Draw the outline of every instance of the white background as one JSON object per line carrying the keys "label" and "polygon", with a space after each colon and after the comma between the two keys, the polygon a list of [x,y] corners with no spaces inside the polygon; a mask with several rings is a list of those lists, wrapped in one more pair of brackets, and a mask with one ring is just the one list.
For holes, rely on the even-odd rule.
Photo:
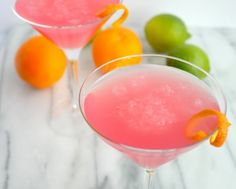
{"label": "white background", "polygon": [[[139,23],[140,19],[144,22],[152,16],[161,13],[166,12],[175,14],[181,17],[185,21],[188,26],[198,26],[221,27],[236,27],[236,0],[124,0],[124,2],[128,7],[130,11],[130,16],[128,22],[130,21]],[[0,31],[2,31],[18,22],[19,24],[19,21],[13,14],[11,10],[11,6],[15,0],[0,0]],[[145,19],[142,18],[145,17]],[[139,24],[145,24],[141,23]]]}

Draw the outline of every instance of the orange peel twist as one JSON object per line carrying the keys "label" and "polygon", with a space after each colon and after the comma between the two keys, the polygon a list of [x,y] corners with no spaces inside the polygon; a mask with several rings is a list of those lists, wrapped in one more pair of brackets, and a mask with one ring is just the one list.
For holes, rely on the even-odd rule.
{"label": "orange peel twist", "polygon": [[129,12],[127,8],[121,3],[117,4],[112,4],[105,7],[102,11],[97,14],[97,17],[102,18],[100,19],[108,17],[106,18],[109,19],[112,14],[119,10],[123,10],[123,14],[115,21],[113,22],[112,27],[118,27],[127,19]]}
{"label": "orange peel twist", "polygon": [[206,109],[199,112],[192,116],[188,123],[185,131],[187,136],[196,141],[200,141],[203,140],[208,137],[208,134],[205,132],[201,130],[198,131],[194,133],[191,131],[196,127],[199,120],[210,116],[216,116],[217,118],[217,130],[210,138],[210,144],[216,147],[220,147],[224,144],[228,134],[228,127],[231,125],[227,119],[226,115],[216,110],[210,109]]}

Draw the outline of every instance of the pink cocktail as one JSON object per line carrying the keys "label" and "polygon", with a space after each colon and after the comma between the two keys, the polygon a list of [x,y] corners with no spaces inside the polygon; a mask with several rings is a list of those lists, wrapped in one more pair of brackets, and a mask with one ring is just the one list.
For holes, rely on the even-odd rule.
{"label": "pink cocktail", "polygon": [[[186,151],[191,149],[200,142],[193,139],[188,133],[189,120],[197,113],[207,109],[225,112],[225,99],[215,81],[209,74],[185,61],[171,57],[158,55],[145,55],[126,57],[108,63],[91,73],[83,85],[80,95],[80,104],[84,117],[93,130],[97,133],[109,144],[124,153],[137,163],[146,169],[149,173],[159,166],[173,159],[178,155]],[[203,131],[209,136],[216,130],[217,120],[213,115],[200,120],[192,132]],[[166,62],[173,59],[179,63],[188,65],[205,75],[205,79],[201,80],[195,76],[189,73],[167,65]],[[104,73],[104,70],[115,65],[122,65],[118,63],[134,58],[134,60],[142,60],[142,64],[120,67],[108,73]]]}
{"label": "pink cocktail", "polygon": [[63,48],[67,48],[71,49],[84,47],[88,42],[97,30],[104,22],[96,15],[108,5],[113,4],[117,4],[121,1],[117,0],[99,0],[101,1],[93,0],[36,0],[17,0],[15,4],[15,10],[20,17],[24,20],[28,22],[38,31],[58,45]]}
{"label": "pink cocktail", "polygon": [[[87,95],[84,102],[84,109],[85,115],[89,122],[94,128],[98,132],[110,139],[115,143],[143,149],[170,149],[187,147],[195,142],[185,135],[186,124],[191,117],[198,112],[205,109],[214,109],[219,110],[217,101],[202,81],[185,72],[176,69],[171,67],[158,65],[138,65],[117,70],[111,73],[97,82],[91,91]],[[215,130],[216,121],[209,118],[208,119],[202,129],[209,134]],[[146,164],[146,162],[138,162],[146,166],[151,166]],[[157,160],[156,165],[160,164]]]}

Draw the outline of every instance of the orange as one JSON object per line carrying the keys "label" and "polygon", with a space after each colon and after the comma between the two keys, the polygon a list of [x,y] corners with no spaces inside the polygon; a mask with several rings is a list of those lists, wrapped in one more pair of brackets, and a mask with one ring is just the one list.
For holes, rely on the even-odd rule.
{"label": "orange", "polygon": [[[93,43],[92,49],[93,57],[95,64],[98,67],[111,60],[125,56],[137,54],[142,54],[142,45],[140,40],[138,36],[131,30],[127,28],[121,27],[111,27],[99,33],[99,34],[95,39]],[[104,71],[105,72],[109,71],[117,67],[119,67],[127,65],[131,65],[140,63],[141,59],[136,57],[137,58],[125,59],[127,60],[117,61],[116,63],[106,66]]]}
{"label": "orange", "polygon": [[53,85],[57,81],[61,78],[64,73],[66,67],[67,59],[63,51],[43,36],[35,36],[25,42],[18,50],[15,58],[15,62],[16,70],[20,77],[26,82],[36,88],[40,89],[49,87]]}

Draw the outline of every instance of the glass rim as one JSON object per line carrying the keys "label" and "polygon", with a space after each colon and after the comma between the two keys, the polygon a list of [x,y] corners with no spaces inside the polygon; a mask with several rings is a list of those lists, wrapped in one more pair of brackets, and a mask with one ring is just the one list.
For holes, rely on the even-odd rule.
{"label": "glass rim", "polygon": [[[111,60],[104,64],[96,68],[87,75],[83,82],[79,92],[79,107],[82,115],[84,119],[91,129],[97,134],[104,139],[116,145],[118,145],[134,152],[139,153],[154,153],[163,152],[167,153],[175,151],[182,149],[186,149],[192,147],[201,143],[209,139],[211,135],[210,135],[203,140],[199,142],[186,146],[185,146],[178,148],[157,149],[148,149],[135,147],[120,143],[115,142],[111,139],[110,138],[105,136],[101,133],[99,132],[90,124],[85,115],[83,109],[81,102],[81,98],[83,89],[86,84],[86,83],[91,76],[95,73],[100,70],[104,67],[117,61],[130,58],[141,57],[156,57],[175,60],[187,64],[199,70],[212,80],[218,89],[221,95],[223,100],[224,108],[222,111],[225,115],[227,112],[227,103],[226,98],[220,86],[217,81],[212,75],[201,68],[195,65],[188,61],[175,57],[166,55],[158,54],[135,54],[137,55],[132,55],[126,56]],[[156,64],[151,64],[154,65]],[[135,65],[130,65],[133,66]]]}
{"label": "glass rim", "polygon": [[[94,21],[83,23],[85,24],[68,25],[64,25],[60,26],[54,25],[43,24],[37,23],[28,19],[24,18],[23,16],[18,13],[15,6],[16,6],[16,0],[14,1],[14,5],[12,7],[12,11],[18,18],[27,23],[33,26],[35,26],[48,29],[71,29],[84,27],[89,26],[94,24],[98,24],[102,22],[103,21],[104,21],[114,14],[115,13],[112,13],[109,15],[103,18],[99,18],[99,19]],[[124,0],[119,0],[119,3],[122,3],[123,1]]]}

